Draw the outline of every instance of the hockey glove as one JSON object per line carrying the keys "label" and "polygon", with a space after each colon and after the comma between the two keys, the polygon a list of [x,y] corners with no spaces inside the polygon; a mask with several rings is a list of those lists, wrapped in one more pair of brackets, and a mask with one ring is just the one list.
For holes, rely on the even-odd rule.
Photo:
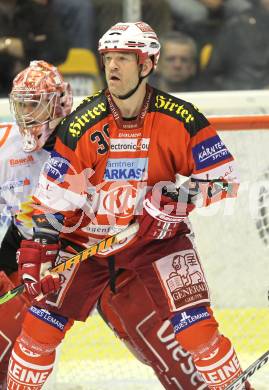
{"label": "hockey glove", "polygon": [[194,205],[180,202],[177,199],[177,193],[170,194],[166,192],[161,193],[155,190],[154,192],[150,191],[146,196],[143,202],[143,208],[142,215],[139,215],[137,219],[139,226],[138,236],[148,239],[167,239],[175,236],[180,227],[180,223],[184,221],[190,212],[194,207]]}
{"label": "hockey glove", "polygon": [[49,270],[56,259],[59,248],[59,244],[49,244],[43,245],[37,242],[28,240],[22,240],[20,249],[17,252],[17,258],[19,270],[19,277],[25,285],[26,293],[31,301],[36,298],[41,294],[46,295],[57,291],[60,286],[60,279],[58,274],[50,272]]}

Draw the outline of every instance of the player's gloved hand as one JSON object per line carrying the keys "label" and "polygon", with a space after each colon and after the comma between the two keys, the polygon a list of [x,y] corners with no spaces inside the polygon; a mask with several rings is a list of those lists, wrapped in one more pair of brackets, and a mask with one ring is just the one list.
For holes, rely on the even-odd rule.
{"label": "player's gloved hand", "polygon": [[20,249],[17,252],[17,260],[19,268],[18,270],[20,278],[25,285],[26,292],[30,300],[37,298],[41,294],[46,295],[57,291],[60,286],[60,279],[58,274],[49,271],[57,256],[59,248],[59,243],[43,245],[37,242],[28,240],[22,240]]}
{"label": "player's gloved hand", "polygon": [[142,214],[137,217],[139,224],[138,236],[150,239],[166,239],[174,237],[180,227],[180,223],[187,217],[189,213],[195,206],[191,204],[184,203],[177,200],[177,193],[173,193],[173,194],[166,192],[161,193],[155,189],[154,192],[150,191],[146,196],[143,202],[143,209]]}

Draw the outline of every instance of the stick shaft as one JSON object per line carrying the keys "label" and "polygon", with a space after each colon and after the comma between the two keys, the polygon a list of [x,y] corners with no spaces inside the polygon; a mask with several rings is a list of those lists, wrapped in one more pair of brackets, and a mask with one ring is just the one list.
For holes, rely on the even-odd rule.
{"label": "stick shaft", "polygon": [[[58,265],[52,268],[51,271],[59,273],[64,271],[69,270],[74,266],[103,250],[109,248],[114,244],[116,244],[128,237],[129,237],[137,232],[139,227],[138,223],[134,223],[125,229],[120,232],[106,238],[95,244],[75,255]],[[24,284],[22,284],[0,296],[0,305],[5,303],[14,298],[18,295],[22,294],[24,291]]]}
{"label": "stick shaft", "polygon": [[269,361],[269,351],[267,351],[261,356],[245,370],[243,372],[233,383],[228,386],[226,390],[237,390],[239,385],[243,385],[248,379],[249,378],[264,365]]}
{"label": "stick shaft", "polygon": [[111,236],[104,239],[84,250],[60,264],[56,266],[51,269],[52,272],[62,272],[71,268],[81,262],[86,260],[90,257],[103,250],[108,248],[126,238],[130,236],[138,231],[138,223],[134,223],[122,231],[116,234]]}

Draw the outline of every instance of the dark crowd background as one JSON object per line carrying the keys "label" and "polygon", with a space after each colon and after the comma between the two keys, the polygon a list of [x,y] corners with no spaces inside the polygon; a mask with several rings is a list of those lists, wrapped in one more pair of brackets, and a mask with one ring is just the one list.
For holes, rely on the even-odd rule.
{"label": "dark crowd background", "polygon": [[[158,34],[162,44],[161,55],[157,70],[151,77],[150,84],[170,92],[267,89],[269,85],[269,44],[267,31],[269,24],[269,0],[140,0],[141,19],[149,23]],[[119,21],[129,21],[124,18],[124,0],[0,0],[0,97],[7,97],[10,91],[12,79],[22,69],[28,65],[31,60],[42,59],[57,65],[66,78],[71,82],[75,95],[87,95],[103,87],[104,81],[97,52],[98,39],[110,26]]]}

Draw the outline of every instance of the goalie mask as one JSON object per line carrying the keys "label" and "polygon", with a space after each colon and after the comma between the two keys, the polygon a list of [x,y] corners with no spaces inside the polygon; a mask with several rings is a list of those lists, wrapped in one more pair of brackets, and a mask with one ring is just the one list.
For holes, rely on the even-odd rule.
{"label": "goalie mask", "polygon": [[[142,65],[148,57],[153,61],[153,67],[151,71],[156,68],[160,53],[160,48],[161,46],[156,33],[154,31],[147,23],[141,22],[129,23],[118,23],[111,27],[102,37],[99,41],[99,45],[98,50],[101,56],[101,60],[102,66],[104,66],[103,57],[105,53],[113,51],[133,53],[137,54],[138,64]],[[122,99],[126,99],[132,95],[138,88],[141,82],[144,78],[149,76],[149,74],[142,77],[139,73],[139,81],[136,87],[130,91],[125,95],[116,97]]]}
{"label": "goalie mask", "polygon": [[70,85],[64,81],[56,67],[44,61],[32,61],[29,66],[15,77],[11,93],[9,97],[11,109],[23,138],[23,149],[26,153],[38,150],[42,148],[62,118],[69,114],[71,111],[73,99]]}

